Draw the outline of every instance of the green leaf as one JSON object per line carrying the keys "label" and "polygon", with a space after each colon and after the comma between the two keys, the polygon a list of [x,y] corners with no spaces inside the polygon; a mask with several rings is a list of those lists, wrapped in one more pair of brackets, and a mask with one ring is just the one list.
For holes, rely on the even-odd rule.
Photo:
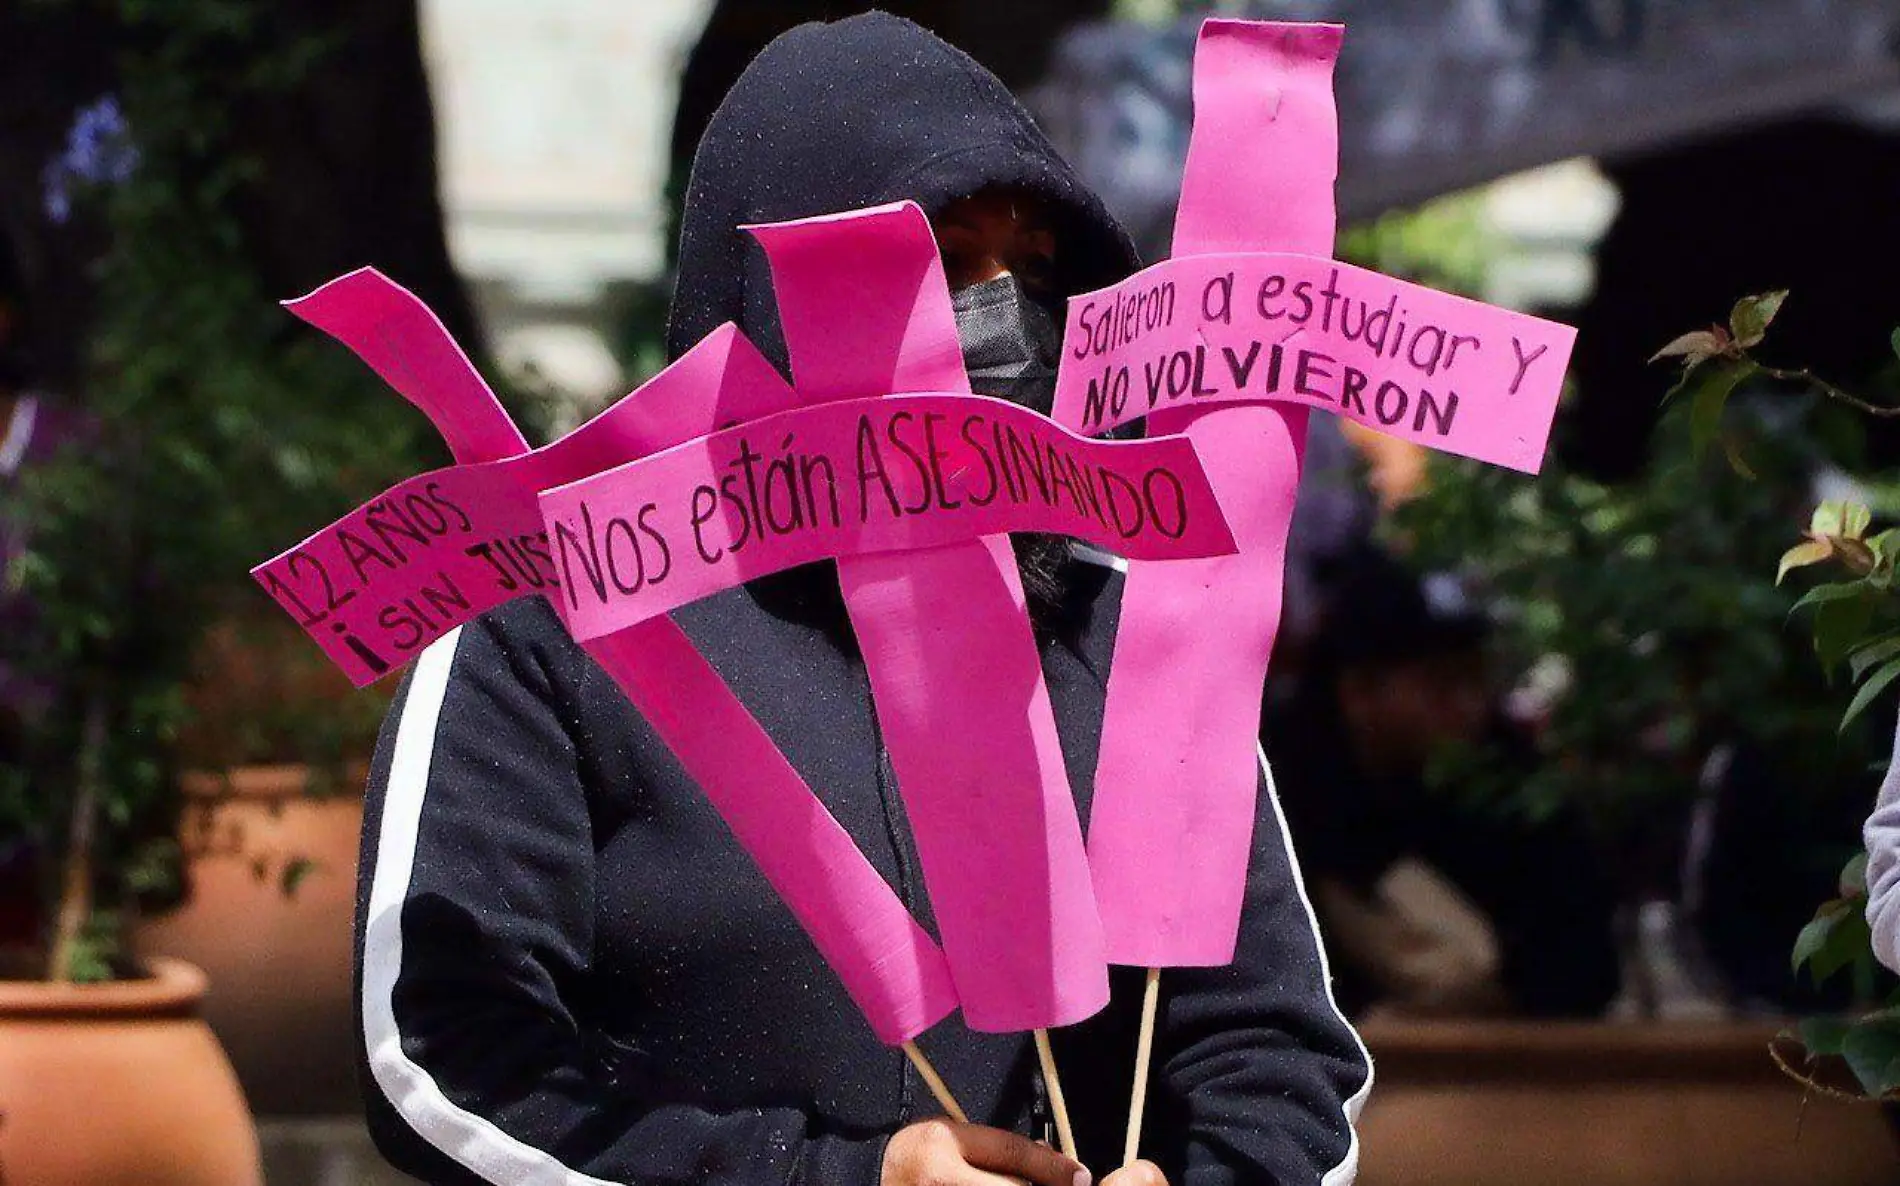
{"label": "green leaf", "polygon": [[1900,540],[1900,528],[1892,528],[1874,535],[1865,541],[1878,560],[1888,561],[1894,558],[1896,554],[1895,544]]}
{"label": "green leaf", "polygon": [[1862,502],[1845,503],[1842,515],[1843,527],[1840,533],[1847,538],[1858,540],[1862,538],[1871,524],[1872,516],[1870,508]]}
{"label": "green leaf", "polygon": [[1840,910],[1832,918],[1821,947],[1809,961],[1809,969],[1817,984],[1827,981],[1842,970],[1863,963],[1871,957],[1871,934],[1861,903],[1837,899]]}
{"label": "green leaf", "polygon": [[1890,340],[1891,346],[1896,358],[1900,358],[1900,327],[1897,327],[1892,333]]}
{"label": "green leaf", "polygon": [[1866,873],[1869,862],[1869,853],[1863,850],[1850,859],[1843,868],[1838,879],[1838,889],[1844,900],[1858,897],[1865,898],[1867,893]]}
{"label": "green leaf", "polygon": [[1895,659],[1885,664],[1863,683],[1844,714],[1838,730],[1844,733],[1847,728],[1896,678],[1900,678],[1900,659]]}
{"label": "green leaf", "polygon": [[1738,346],[1744,348],[1753,347],[1762,341],[1768,328],[1788,295],[1788,290],[1778,290],[1767,293],[1743,298],[1733,307],[1730,318],[1730,328]]}
{"label": "green leaf", "polygon": [[1842,500],[1825,500],[1816,506],[1810,521],[1809,534],[1817,537],[1842,535],[1846,512],[1846,503]]}
{"label": "green leaf", "polygon": [[1758,369],[1756,364],[1743,360],[1725,360],[1721,363],[1697,368],[1677,389],[1688,393],[1692,401],[1691,420],[1692,453],[1699,460],[1706,455],[1709,444],[1716,439],[1726,402],[1738,385]]}
{"label": "green leaf", "polygon": [[1832,547],[1823,540],[1808,540],[1789,549],[1781,558],[1777,571],[1776,584],[1781,584],[1788,573],[1795,569],[1808,566],[1826,561],[1832,554]]}
{"label": "green leaf", "polygon": [[1734,434],[1722,434],[1721,440],[1725,456],[1733,472],[1745,480],[1754,481],[1757,475],[1742,454],[1740,444]]}
{"label": "green leaf", "polygon": [[1862,596],[1833,600],[1816,609],[1813,625],[1814,646],[1819,660],[1824,669],[1830,670],[1843,661],[1854,648],[1864,642],[1874,611],[1872,599]]}
{"label": "green leaf", "polygon": [[1791,952],[1791,969],[1797,973],[1824,949],[1830,936],[1848,907],[1844,901],[1836,899],[1821,906],[1812,920],[1804,926],[1798,934]]}
{"label": "green leaf", "polygon": [[1869,1096],[1884,1097],[1900,1086],[1900,1018],[1884,1015],[1878,1015],[1851,1027],[1842,1040],[1840,1052]]}
{"label": "green leaf", "polygon": [[1841,601],[1860,596],[1865,586],[1859,581],[1824,584],[1814,587],[1795,602],[1788,612],[1790,616],[1802,609]]}
{"label": "green leaf", "polygon": [[315,861],[307,857],[298,856],[293,858],[287,862],[282,872],[280,882],[282,894],[287,897],[293,896],[303,881],[319,867]]}
{"label": "green leaf", "polygon": [[1803,1019],[1798,1023],[1797,1030],[1802,1045],[1811,1056],[1836,1056],[1840,1054],[1843,1041],[1854,1024],[1850,1019],[1838,1017],[1812,1017]]}
{"label": "green leaf", "polygon": [[1856,682],[1862,679],[1869,670],[1879,664],[1900,656],[1900,632],[1895,632],[1872,639],[1853,648],[1849,656],[1851,678]]}

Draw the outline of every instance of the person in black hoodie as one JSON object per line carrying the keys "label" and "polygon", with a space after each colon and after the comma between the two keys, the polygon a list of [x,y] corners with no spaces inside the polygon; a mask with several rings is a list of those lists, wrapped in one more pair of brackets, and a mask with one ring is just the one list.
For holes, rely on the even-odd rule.
{"label": "person in black hoodie", "polygon": [[[367,797],[357,936],[361,1055],[370,1129],[384,1155],[407,1173],[436,1183],[763,1183],[826,1186],[991,1186],[1009,1180],[1086,1186],[1087,1172],[1043,1145],[1048,1114],[1029,1036],[973,1034],[952,1017],[919,1039],[975,1123],[943,1121],[904,1055],[878,1042],[802,930],[650,728],[537,598],[496,610],[432,646],[408,675],[380,739]],[[972,377],[979,389],[1046,408],[1057,349],[1054,309],[1065,295],[1122,276],[1136,265],[1128,240],[1000,84],[971,60],[909,22],[877,14],[793,29],[767,48],[741,78],[705,133],[690,181],[668,346],[676,357],[717,324],[732,319],[783,369],[785,352],[764,257],[738,227],[911,198],[923,205],[939,235]],[[1230,967],[1169,973],[1159,1025],[1144,1150],[1154,1161],[1119,1180],[1201,1186],[1349,1182],[1357,1162],[1352,1120],[1371,1080],[1363,1048],[1332,1002],[1322,950],[1271,793],[1263,795],[1238,956]],[[831,564],[761,580],[678,611],[676,618],[926,928],[935,925]],[[1086,820],[1121,578],[1046,539],[1018,544],[1070,777]],[[1109,1009],[1053,1036],[1084,1162],[1114,1165],[1126,1110],[1141,982],[1118,973]]]}

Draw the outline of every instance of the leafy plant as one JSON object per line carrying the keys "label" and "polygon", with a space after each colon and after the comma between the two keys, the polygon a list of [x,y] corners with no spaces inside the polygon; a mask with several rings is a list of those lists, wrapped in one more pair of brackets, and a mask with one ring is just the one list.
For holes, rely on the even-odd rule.
{"label": "leafy plant", "polygon": [[[1832,563],[1848,578],[1811,588],[1795,605],[1796,610],[1811,610],[1815,650],[1824,670],[1846,664],[1857,690],[1841,719],[1843,729],[1900,676],[1900,629],[1882,629],[1892,617],[1896,558],[1900,558],[1900,528],[1869,535],[1874,515],[1866,503],[1828,499],[1815,508],[1803,540],[1780,555],[1777,583],[1798,569]],[[1661,349],[1654,359],[1681,359],[1682,376],[1670,395],[1687,398],[1692,404],[1693,448],[1699,456],[1718,437],[1723,440],[1733,467],[1744,477],[1754,476],[1730,437],[1722,435],[1723,412],[1739,384],[1757,376],[1793,384],[1865,414],[1882,418],[1900,416],[1900,407],[1875,405],[1803,369],[1776,368],[1763,363],[1751,352],[1760,345],[1788,293],[1779,291],[1738,300],[1727,327],[1716,326],[1682,335]],[[1900,328],[1891,339],[1896,358],[1900,358]]]}
{"label": "leafy plant", "polygon": [[[1793,1035],[1803,1049],[1808,1067],[1801,1071],[1783,1061],[1784,1069],[1811,1086],[1821,1086],[1814,1075],[1823,1059],[1840,1058],[1860,1090],[1872,1098],[1900,1098],[1900,992],[1895,992],[1879,1008],[1856,1016],[1821,1016],[1802,1019]],[[1790,959],[1796,976],[1805,970],[1817,985],[1844,973],[1853,979],[1858,1000],[1871,998],[1878,969],[1871,947],[1872,937],[1867,920],[1866,853],[1856,855],[1842,871],[1838,896],[1822,904],[1811,921],[1799,932]]]}
{"label": "leafy plant", "polygon": [[0,769],[0,835],[20,836],[41,856],[49,976],[93,979],[118,967],[119,936],[145,899],[173,891],[178,875],[177,739],[189,721],[188,687],[208,630],[256,605],[247,567],[400,476],[440,459],[423,423],[339,352],[298,331],[256,279],[238,210],[263,181],[257,163],[235,149],[233,118],[251,102],[297,83],[337,48],[332,38],[273,44],[263,31],[269,7],[219,1],[172,5],[122,0],[111,8],[125,36],[117,61],[118,93],[80,112],[67,147],[45,171],[45,216],[75,233],[97,230],[106,246],[91,265],[97,294],[86,381],[74,396],[86,424],[78,443],[48,464],[27,470],[21,496],[6,509],[25,533],[27,550],[8,574],[14,592],[35,608],[35,626],[9,645],[9,661],[50,688],[50,705],[20,722],[22,746]]}
{"label": "leafy plant", "polygon": [[1686,412],[1679,407],[1658,426],[1661,458],[1640,480],[1608,486],[1575,472],[1553,456],[1536,481],[1457,459],[1435,459],[1427,491],[1395,513],[1392,527],[1424,567],[1460,571],[1504,616],[1495,642],[1505,674],[1524,676],[1544,760],[1526,777],[1471,765],[1437,771],[1446,789],[1538,815],[1570,803],[1584,808],[1623,867],[1618,870],[1626,894],[1656,892],[1675,871],[1680,827],[1696,798],[1703,759],[1715,744],[1742,733],[1769,750],[1813,754],[1816,777],[1859,771],[1858,739],[1836,740],[1836,717],[1819,676],[1804,664],[1785,627],[1791,598],[1774,584],[1773,565],[1814,455],[1812,445],[1799,434],[1763,431],[1752,446],[1763,482],[1711,482],[1709,467],[1688,454]]}
{"label": "leafy plant", "polygon": [[[1829,565],[1840,578],[1811,588],[1794,604],[1794,611],[1809,611],[1814,651],[1823,671],[1845,670],[1853,693],[1838,725],[1843,731],[1900,678],[1900,602],[1895,599],[1895,568],[1900,559],[1900,528],[1873,532],[1875,512],[1865,502],[1829,498],[1814,508],[1804,538],[1781,553],[1776,571],[1777,585],[1797,570]],[[1737,301],[1727,326],[1714,326],[1677,337],[1655,357],[1681,360],[1682,376],[1671,395],[1686,396],[1692,407],[1694,451],[1700,455],[1714,439],[1723,439],[1732,467],[1746,478],[1754,474],[1725,431],[1724,412],[1738,385],[1759,376],[1789,384],[1877,419],[1900,416],[1900,407],[1872,403],[1805,370],[1770,367],[1755,356],[1788,293],[1774,292]],[[1866,853],[1853,857],[1840,874],[1838,895],[1821,905],[1797,937],[1790,958],[1796,975],[1805,970],[1818,985],[1844,973],[1853,979],[1857,1000],[1872,997],[1877,969],[1867,920]],[[1817,1059],[1840,1058],[1861,1090],[1872,1098],[1900,1098],[1900,994],[1893,995],[1882,1008],[1854,1017],[1812,1017],[1801,1022],[1796,1034],[1808,1057],[1809,1071],[1788,1070],[1810,1084]],[[1896,358],[1900,360],[1900,328],[1889,338]]]}

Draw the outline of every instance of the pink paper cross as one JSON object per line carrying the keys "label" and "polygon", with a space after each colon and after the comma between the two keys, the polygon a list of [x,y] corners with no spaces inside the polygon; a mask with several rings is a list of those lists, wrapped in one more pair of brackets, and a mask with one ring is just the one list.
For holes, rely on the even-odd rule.
{"label": "pink paper cross", "polygon": [[771,261],[802,408],[741,424],[543,493],[541,502],[563,587],[561,602],[569,627],[582,640],[640,621],[729,585],[800,563],[834,557],[917,842],[928,889],[966,1021],[976,1029],[1011,1031],[1069,1024],[1101,1007],[1107,977],[1078,825],[1007,530],[1041,530],[1083,536],[1124,554],[1159,558],[1232,552],[1232,539],[1193,446],[1183,438],[1105,443],[1076,438],[1024,407],[970,394],[937,248],[921,209],[910,203],[753,229]]}
{"label": "pink paper cross", "polygon": [[[436,423],[460,464],[410,479],[257,570],[254,575],[359,684],[392,669],[429,641],[511,597],[554,587],[537,501],[538,490],[790,405],[792,395],[771,367],[731,325],[723,326],[653,380],[563,439],[534,453],[436,317],[415,296],[365,268],[288,305],[294,313],[347,345]],[[686,635],[660,616],[585,644],[698,783],[813,939],[881,1039],[895,1046],[915,1037],[956,1008],[955,993],[941,952]],[[382,615],[391,606],[400,607],[393,631]]]}
{"label": "pink paper cross", "polygon": [[[1103,941],[1075,808],[1013,552],[1005,536],[946,546],[839,560],[840,580],[916,839],[930,896],[967,1024],[976,1030],[1021,1031],[1070,1024],[1100,1010],[1109,996]],[[769,256],[798,397],[812,404],[906,391],[970,391],[947,285],[929,223],[916,204],[904,203],[848,214],[751,228]]]}
{"label": "pink paper cross", "polygon": [[1338,141],[1332,74],[1344,30],[1335,25],[1210,20],[1203,25],[1194,63],[1195,112],[1171,259],[1111,288],[1072,299],[1054,415],[1063,424],[1096,431],[1147,414],[1150,434],[1183,433],[1196,444],[1241,548],[1237,555],[1160,565],[1131,562],[1109,688],[1088,852],[1112,962],[1145,967],[1223,965],[1233,959],[1254,823],[1261,693],[1280,618],[1285,555],[1310,409],[1321,406],[1409,439],[1533,471],[1540,461],[1574,332],[1563,327],[1401,283],[1332,262]]}

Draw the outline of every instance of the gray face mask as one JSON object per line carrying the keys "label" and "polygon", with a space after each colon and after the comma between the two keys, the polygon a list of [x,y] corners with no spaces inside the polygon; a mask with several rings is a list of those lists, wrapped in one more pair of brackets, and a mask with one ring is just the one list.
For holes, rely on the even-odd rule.
{"label": "gray face mask", "polygon": [[1052,410],[1062,331],[1049,311],[1026,294],[1016,276],[1006,273],[993,279],[964,287],[952,294],[952,303],[966,367],[973,391],[1011,401],[1045,414]]}

